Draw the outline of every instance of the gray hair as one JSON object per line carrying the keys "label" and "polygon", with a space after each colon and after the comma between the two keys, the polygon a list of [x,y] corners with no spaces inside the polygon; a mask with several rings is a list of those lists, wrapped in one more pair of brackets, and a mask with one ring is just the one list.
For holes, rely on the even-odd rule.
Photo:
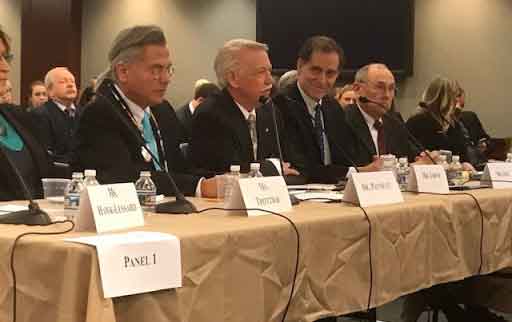
{"label": "gray hair", "polygon": [[234,39],[225,43],[223,47],[219,51],[215,59],[214,64],[214,69],[216,73],[219,86],[223,88],[227,87],[228,83],[226,77],[229,72],[237,71],[240,67],[239,58],[239,52],[243,49],[254,49],[268,51],[268,46],[265,44],[257,42],[252,40],[242,39]]}
{"label": "gray hair", "polygon": [[118,81],[115,71],[116,66],[121,63],[129,63],[140,57],[145,46],[150,45],[166,45],[167,43],[163,30],[159,27],[155,25],[140,25],[122,30],[116,37],[108,54],[108,58],[110,66],[107,70],[98,77],[97,86],[106,78]]}
{"label": "gray hair", "polygon": [[62,70],[63,70],[67,71],[71,73],[71,71],[66,67],[55,67],[47,72],[44,79],[44,83],[47,89],[49,89],[53,86],[54,80],[54,76],[55,72]]}
{"label": "gray hair", "polygon": [[277,85],[278,91],[282,91],[293,84],[297,81],[297,77],[298,75],[297,70],[293,69],[295,70],[290,70],[283,74],[279,79]]}
{"label": "gray hair", "polygon": [[356,72],[355,77],[355,83],[367,83],[368,81],[368,77],[370,68],[386,69],[390,70],[389,69],[385,64],[377,63],[372,63],[366,65],[362,67]]}

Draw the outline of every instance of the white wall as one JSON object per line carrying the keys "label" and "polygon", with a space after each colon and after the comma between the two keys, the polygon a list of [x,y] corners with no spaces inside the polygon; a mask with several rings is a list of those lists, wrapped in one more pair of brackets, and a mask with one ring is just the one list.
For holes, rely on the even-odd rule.
{"label": "white wall", "polygon": [[21,52],[21,1],[13,0],[0,0],[0,25],[2,25],[4,31],[8,33],[11,38],[12,51],[15,56],[14,61],[11,66],[10,78],[13,88],[14,100],[19,103],[21,72],[20,62]]}
{"label": "white wall", "polygon": [[216,81],[213,69],[213,61],[218,48],[226,41],[232,38],[239,37],[255,39],[256,30],[256,9],[255,0],[143,0],[118,0],[114,1],[96,0],[88,0],[83,3],[82,74],[82,84],[88,79],[104,70],[107,65],[107,54],[111,44],[116,35],[121,29],[138,24],[156,24],[162,27],[166,34],[174,64],[176,68],[176,73],[166,95],[172,104],[177,107],[192,98],[193,85],[198,78],[206,78]]}
{"label": "white wall", "polygon": [[401,83],[397,101],[398,106],[405,118],[413,113],[424,89],[437,74],[459,80],[466,91],[466,108],[476,111],[490,134],[497,137],[512,136],[512,130],[508,112],[511,108],[512,60],[512,1],[508,0],[416,0],[415,41],[414,76]]}

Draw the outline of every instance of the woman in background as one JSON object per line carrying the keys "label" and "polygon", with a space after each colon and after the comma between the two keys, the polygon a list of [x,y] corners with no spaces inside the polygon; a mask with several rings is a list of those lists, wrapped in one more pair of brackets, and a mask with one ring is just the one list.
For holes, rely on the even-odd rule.
{"label": "woman in background", "polygon": [[48,96],[46,87],[42,81],[38,80],[34,81],[30,84],[30,89],[28,98],[27,102],[28,102],[27,110],[31,110],[39,107],[48,101]]}

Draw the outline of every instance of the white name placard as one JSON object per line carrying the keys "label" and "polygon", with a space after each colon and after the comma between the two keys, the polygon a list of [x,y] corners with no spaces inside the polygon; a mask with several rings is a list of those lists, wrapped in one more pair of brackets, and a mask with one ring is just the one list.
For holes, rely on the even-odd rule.
{"label": "white name placard", "polygon": [[396,179],[391,171],[381,171],[377,172],[352,173],[350,176],[344,191],[344,195],[343,200],[350,202],[359,203],[361,207],[398,203],[400,203],[404,201]]}
{"label": "white name placard", "polygon": [[[249,178],[241,179],[234,185],[230,200],[226,201],[226,207],[233,209],[262,209],[280,213],[290,211],[292,208],[286,184],[284,180],[281,176],[273,176],[271,177]],[[254,210],[240,212],[249,216],[255,216],[269,214],[265,212]]]}
{"label": "white name placard", "polygon": [[449,193],[449,188],[446,173],[444,169],[441,165],[414,165],[410,168],[410,172],[408,180],[408,185],[407,190],[411,191],[433,193]]}
{"label": "white name placard", "polygon": [[81,243],[95,246],[97,250],[102,285],[105,298],[115,297],[150,292],[158,290],[182,287],[180,241],[176,236],[155,232],[129,232],[119,234],[99,235],[67,239],[66,241]]}
{"label": "white name placard", "polygon": [[144,225],[144,219],[143,212],[140,205],[135,188],[134,183],[123,183],[120,184],[89,186],[82,192],[80,202],[80,212],[76,224],[76,231],[95,231],[99,233],[128,228],[136,227]]}
{"label": "white name placard", "polygon": [[512,163],[501,163],[487,163],[482,176],[481,180],[482,184],[491,185],[492,187],[497,189],[512,188]]}

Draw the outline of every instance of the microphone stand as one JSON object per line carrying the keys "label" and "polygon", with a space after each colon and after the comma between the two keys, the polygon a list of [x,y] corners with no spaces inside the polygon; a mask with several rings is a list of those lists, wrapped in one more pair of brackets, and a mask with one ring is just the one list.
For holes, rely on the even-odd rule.
{"label": "microphone stand", "polygon": [[[278,150],[278,155],[280,163],[281,176],[284,178],[284,174],[283,159],[282,150],[280,142],[280,138],[277,124],[276,109],[275,105],[273,101],[270,97],[267,98],[262,96],[261,98],[260,96],[260,103],[264,104],[270,102],[270,105],[272,114],[273,126],[275,135],[276,143]],[[292,205],[296,205],[300,203],[300,201],[295,195],[291,194],[289,194],[290,201]]]}
{"label": "microphone stand", "polygon": [[0,145],[0,149],[4,155],[10,166],[13,170],[18,180],[22,187],[25,198],[29,201],[28,210],[25,210],[13,212],[4,215],[0,215],[0,224],[13,224],[36,225],[47,225],[51,223],[51,219],[45,211],[41,210],[37,202],[33,200],[30,192],[24,180],[19,171],[12,161],[2,145]]}

